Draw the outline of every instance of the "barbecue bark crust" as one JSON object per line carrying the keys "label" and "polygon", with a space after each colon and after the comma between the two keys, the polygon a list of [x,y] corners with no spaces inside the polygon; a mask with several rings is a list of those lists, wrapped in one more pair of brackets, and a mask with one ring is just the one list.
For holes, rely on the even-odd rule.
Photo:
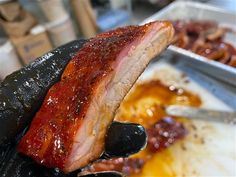
{"label": "barbecue bark crust", "polygon": [[60,81],[52,86],[49,90],[40,109],[33,120],[29,130],[22,139],[18,147],[19,151],[31,157],[39,163],[49,167],[56,167],[65,172],[69,172],[82,167],[90,163],[99,157],[103,153],[106,132],[114,117],[115,112],[120,103],[152,58],[164,50],[171,41],[174,31],[172,25],[168,22],[153,22],[140,26],[131,26],[120,28],[100,34],[86,42],[65,68]]}

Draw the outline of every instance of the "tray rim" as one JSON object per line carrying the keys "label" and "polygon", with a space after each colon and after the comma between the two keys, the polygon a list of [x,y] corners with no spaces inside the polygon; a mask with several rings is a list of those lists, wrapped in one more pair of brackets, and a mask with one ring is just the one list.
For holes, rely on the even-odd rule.
{"label": "tray rim", "polygon": [[[222,71],[227,72],[231,77],[235,76],[235,80],[230,81],[228,78],[214,75],[213,77],[214,77],[223,81],[229,84],[236,86],[236,68],[227,65],[207,58],[200,55],[194,53],[185,49],[180,48],[173,45],[169,45],[167,49],[167,51],[180,55],[181,55],[189,59],[189,60],[193,60],[193,59],[205,64],[208,65],[214,69],[218,69]],[[150,16],[140,23],[141,25],[155,20],[166,20],[161,18],[159,18],[164,16],[164,14],[168,13],[173,9],[175,9],[181,6],[192,7],[201,9],[209,11],[213,11],[217,13],[222,13],[228,15],[234,16],[236,20],[236,13],[234,13],[225,9],[211,5],[198,2],[188,1],[189,2],[179,1],[175,1],[167,6],[161,10]],[[210,75],[212,74],[208,72],[207,72],[206,73]],[[200,69],[201,71],[206,72],[204,71]]]}
{"label": "tray rim", "polygon": [[202,9],[212,11],[223,13],[234,16],[236,17],[236,13],[233,13],[233,11],[228,10],[212,5],[199,2],[187,1],[174,1],[159,11],[155,13],[141,22],[140,25],[142,25],[151,21],[158,16],[162,16],[160,15],[167,13],[170,9],[175,8],[179,6],[187,6],[194,7],[192,6]]}

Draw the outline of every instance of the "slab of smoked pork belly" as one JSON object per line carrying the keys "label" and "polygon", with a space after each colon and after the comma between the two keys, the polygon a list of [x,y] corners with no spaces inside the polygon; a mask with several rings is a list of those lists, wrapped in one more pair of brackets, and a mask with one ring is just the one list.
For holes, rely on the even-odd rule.
{"label": "slab of smoked pork belly", "polygon": [[131,26],[120,28],[100,34],[88,41],[71,60],[65,69],[61,77],[61,80],[50,88],[40,109],[36,114],[27,133],[20,142],[18,148],[19,152],[23,153],[32,158],[39,163],[49,167],[56,167],[67,173],[85,166],[99,157],[104,149],[104,141],[106,132],[114,117],[115,112],[120,103],[152,58],[164,50],[171,41],[174,31],[170,22],[153,22],[140,26]]}

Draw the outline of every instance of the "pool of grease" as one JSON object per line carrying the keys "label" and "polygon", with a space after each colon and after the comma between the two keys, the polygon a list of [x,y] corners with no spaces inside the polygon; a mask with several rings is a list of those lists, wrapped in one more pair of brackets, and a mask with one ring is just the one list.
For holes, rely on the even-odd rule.
{"label": "pool of grease", "polygon": [[146,128],[152,125],[159,120],[166,116],[168,116],[164,108],[168,105],[176,104],[179,105],[186,105],[195,107],[199,107],[201,104],[201,100],[198,95],[196,95],[182,88],[178,88],[172,85],[168,86],[164,85],[158,80],[153,80],[136,85],[128,95],[122,103],[116,117],[116,120],[132,122],[142,124]]}
{"label": "pool of grease", "polygon": [[115,170],[123,173],[129,176],[135,177],[150,176],[166,176],[173,177],[177,176],[168,166],[173,162],[173,158],[168,148],[172,148],[173,144],[180,142],[187,135],[189,130],[186,129],[183,124],[184,119],[179,117],[169,117],[165,111],[165,107],[172,104],[187,105],[197,107],[201,106],[201,99],[196,95],[182,88],[178,88],[172,85],[167,86],[163,84],[158,80],[152,80],[141,84],[137,84],[126,97],[120,106],[115,119],[119,121],[122,121],[142,124],[146,129],[149,138],[148,140],[147,147],[142,151],[128,158],[123,159],[121,158],[101,161],[92,165],[90,170],[93,171]]}
{"label": "pool of grease", "polygon": [[[116,120],[137,123],[142,124],[148,131],[155,123],[159,122],[167,117],[172,118],[176,123],[180,123],[184,121],[184,119],[177,117],[169,117],[164,108],[168,105],[176,104],[181,105],[186,105],[195,107],[199,107],[201,104],[201,100],[199,96],[181,88],[176,87],[172,85],[167,86],[163,84],[158,80],[152,80],[136,85],[130,92],[122,103],[120,107],[116,116]],[[162,148],[160,151],[150,151],[149,144],[148,144],[147,148],[130,158],[144,159],[145,162],[141,169],[135,173],[129,175],[133,177],[140,176],[138,177],[151,175],[154,176],[168,176],[173,177],[177,175],[167,167],[168,164],[172,163],[173,159],[172,155],[168,152],[168,148],[171,148],[171,146],[165,149]]]}

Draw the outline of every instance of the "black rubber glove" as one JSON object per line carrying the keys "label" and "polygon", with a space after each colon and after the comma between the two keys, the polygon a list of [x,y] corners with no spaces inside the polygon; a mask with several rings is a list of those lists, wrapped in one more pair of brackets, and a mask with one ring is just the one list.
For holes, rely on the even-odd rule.
{"label": "black rubber glove", "polygon": [[33,62],[27,66],[11,74],[5,78],[3,82],[0,83],[0,146],[10,142],[16,137],[16,135],[23,131],[28,124],[30,123],[36,112],[40,107],[43,101],[48,89],[54,84],[59,81],[62,73],[67,64],[75,53],[82,47],[86,40],[79,40],[77,41],[73,41],[69,43],[57,48],[38,58]]}
{"label": "black rubber glove", "polygon": [[[24,133],[23,129],[27,127],[31,121],[33,116],[40,106],[47,91],[54,83],[58,81],[66,65],[74,54],[82,47],[86,40],[80,40],[78,41],[74,41],[52,51],[39,58],[34,62],[20,70],[8,76],[0,85],[0,175],[7,177],[68,177],[77,176],[79,170],[69,174],[64,174],[55,169],[49,169],[39,165],[27,157],[17,153],[16,148],[18,142]],[[144,129],[142,126],[135,124],[128,124],[113,122],[107,133],[105,147],[105,151],[101,158],[122,157],[126,157],[137,152],[145,146],[146,142],[146,134]],[[108,177],[106,176],[113,177],[121,176],[121,174],[110,172],[86,175],[83,177]]]}
{"label": "black rubber glove", "polygon": [[[141,150],[145,146],[146,142],[146,138],[147,138],[145,130],[141,125],[135,124],[123,123],[117,122],[113,122],[108,131],[105,144],[105,151],[101,158],[122,157],[126,157]],[[0,169],[0,174],[5,177],[76,177],[80,170],[78,170],[69,174],[65,174],[61,172],[56,169],[49,169],[45,167],[35,163],[34,161],[27,157],[18,153],[16,150],[17,143],[9,145],[6,150],[1,152],[6,154],[2,157],[2,161]],[[107,172],[105,173],[96,173],[88,175],[82,177],[115,177],[122,176],[121,174],[113,172]]]}

